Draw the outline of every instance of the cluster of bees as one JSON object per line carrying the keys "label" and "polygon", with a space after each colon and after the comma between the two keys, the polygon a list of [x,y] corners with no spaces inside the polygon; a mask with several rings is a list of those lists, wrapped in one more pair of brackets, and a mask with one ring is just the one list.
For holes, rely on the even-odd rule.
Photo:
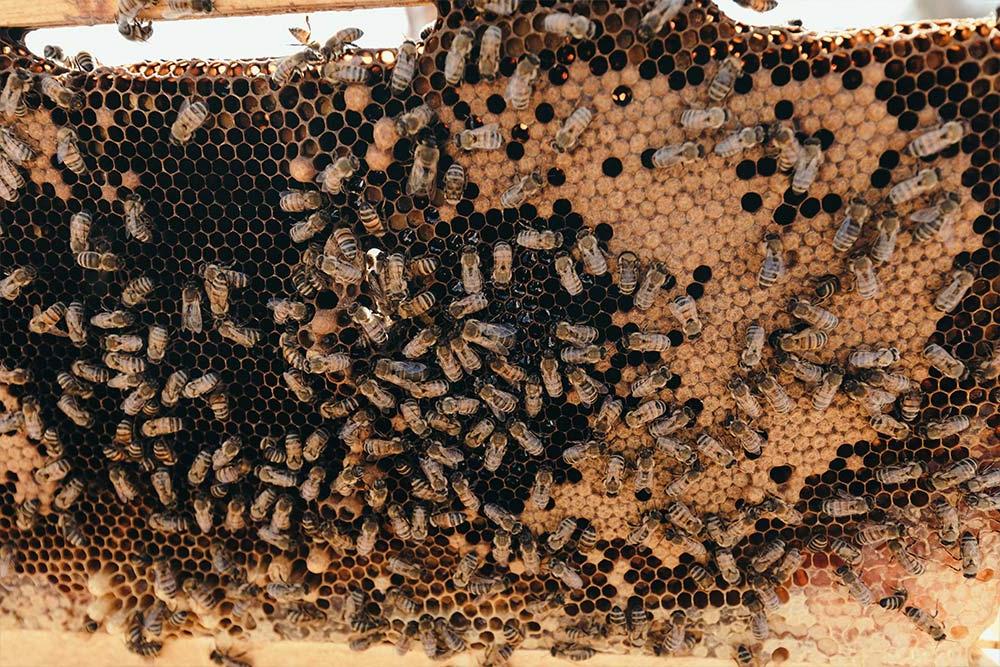
{"label": "cluster of bees", "polygon": [[[160,0],[118,0],[115,16],[115,20],[119,33],[129,41],[144,42],[149,40],[153,33],[152,21],[144,21],[139,18],[139,14],[149,8],[161,5]],[[163,0],[163,17],[167,19],[180,19],[198,15],[211,13],[213,8],[212,0]]]}
{"label": "cluster of bees", "polygon": [[[185,335],[218,336],[237,347],[274,349],[287,366],[281,375],[290,395],[328,422],[306,434],[293,428],[247,442],[232,434],[198,450],[183,471],[175,439],[191,427],[185,410],[204,404],[222,425],[230,424],[231,388],[220,371],[167,367],[172,334],[163,323],[140,327],[139,311],[159,286],[147,275],[122,282],[116,307],[88,313],[83,301],[36,306],[26,328],[34,335],[66,338],[82,355],[55,375],[61,393],[54,406],[78,429],[94,428],[97,384],[122,392],[121,414],[110,443],[102,444],[110,486],[123,504],[141,503],[151,488],[157,507],[146,517],[149,528],[164,533],[211,535],[212,576],[178,571],[166,557],[139,557],[129,566],[150,580],[155,602],[127,612],[120,627],[129,650],[147,657],[160,653],[164,630],[184,628],[194,615],[207,628],[225,600],[232,603],[231,617],[251,622],[264,600],[273,605],[284,637],[318,624],[349,633],[352,650],[391,641],[402,654],[416,644],[430,659],[444,660],[468,650],[468,628],[430,612],[411,590],[424,574],[416,549],[433,535],[484,520],[491,531],[487,558],[474,547],[460,553],[449,583],[475,603],[509,592],[518,578],[510,568],[556,583],[524,603],[535,619],[554,613],[587,582],[578,567],[601,537],[590,523],[569,515],[550,531],[536,534],[513,510],[483,497],[484,480],[503,475],[515,461],[531,461],[535,472],[525,504],[544,511],[567,468],[598,461],[607,497],[618,497],[631,474],[635,490],[657,494],[655,451],[681,465],[662,488],[665,502],[643,512],[624,537],[636,548],[667,538],[693,557],[687,575],[705,592],[719,586],[745,588],[737,615],[757,642],[771,636],[768,615],[782,605],[778,590],[804,562],[804,550],[832,553],[845,563],[834,571],[854,601],[898,611],[937,641],[947,635],[934,614],[910,604],[901,584],[879,598],[858,574],[864,547],[885,547],[908,575],[919,576],[926,566],[907,544],[922,528],[912,516],[897,511],[861,524],[849,538],[818,529],[799,545],[777,538],[753,548],[742,546],[762,517],[801,525],[803,512],[772,494],[733,517],[693,511],[684,496],[709,465],[739,466],[738,451],[755,460],[768,444],[763,417],[781,418],[795,406],[779,379],[783,373],[811,387],[811,407],[822,413],[845,393],[884,438],[946,439],[971,429],[977,420],[961,413],[920,420],[924,397],[915,381],[896,370],[898,349],[859,346],[840,361],[818,360],[839,320],[830,305],[849,283],[864,300],[880,296],[877,270],[889,265],[902,225],[895,208],[935,194],[942,180],[933,166],[893,186],[884,205],[855,198],[832,237],[833,250],[845,257],[845,272],[815,277],[811,294],[794,297],[786,309],[794,324],[768,332],[760,322],[748,323],[738,371],[728,384],[734,407],[718,429],[697,425],[698,413],[660,398],[673,376],[666,362],[646,370],[619,397],[595,368],[615,351],[665,354],[676,344],[665,327],[633,331],[612,344],[594,323],[553,316],[544,346],[529,346],[518,314],[502,307],[518,289],[514,276],[521,262],[541,263],[571,298],[583,296],[591,283],[612,283],[641,313],[652,309],[670,285],[668,268],[625,249],[612,259],[595,233],[585,227],[574,235],[521,223],[512,238],[484,246],[472,240],[456,252],[456,266],[442,266],[439,256],[386,251],[387,222],[377,205],[357,195],[360,160],[345,152],[315,176],[315,188],[281,192],[279,208],[294,217],[288,236],[303,248],[288,280],[295,292],[266,301],[279,336],[272,346],[268,326],[252,327],[232,315],[232,301],[252,282],[249,274],[209,261],[183,287],[177,308]],[[962,513],[1000,510],[1000,470],[965,457],[935,468],[915,460],[877,468],[873,476],[885,485],[917,484],[934,492],[928,511],[940,544],[957,558],[964,577],[976,577],[980,567],[979,538],[963,526]],[[614,604],[608,613],[561,626],[550,647],[553,656],[582,661],[613,644],[664,656],[692,650],[704,636],[697,613],[679,609],[659,620],[639,602]],[[54,417],[31,389],[34,371],[8,359],[0,367],[0,384],[24,386],[19,409],[0,414],[0,434],[23,432],[45,454],[34,480],[60,486],[51,505],[66,543],[83,548],[90,540],[72,511],[89,484],[73,467]],[[324,611],[286,554],[303,546],[370,557],[387,536],[406,545],[383,560],[394,582],[375,597],[353,586],[336,610]],[[444,130],[433,107],[421,103],[393,118],[397,133],[414,144],[405,194],[460,203],[467,195],[467,173],[456,160],[439,175]],[[759,147],[772,154],[795,195],[806,194],[821,172],[823,145],[781,122],[726,131],[711,150],[725,159]],[[372,72],[349,54],[362,31],[348,27],[320,45],[306,28],[289,30],[305,48],[277,63],[270,78],[280,88],[313,66],[327,82],[368,84]],[[72,71],[61,77],[12,71],[0,96],[0,112],[21,118],[35,89],[65,110],[79,110],[85,104],[73,77],[96,67],[87,53],[68,58],[54,46],[46,54]],[[459,27],[444,59],[444,79],[457,87],[473,60],[486,81],[498,77],[504,36],[499,26]],[[345,297],[343,310],[363,341],[347,350],[303,345],[297,333],[317,312],[311,300],[329,290]],[[723,131],[733,117],[724,105],[742,72],[741,59],[724,58],[707,86],[708,106],[682,110],[678,124],[692,135]],[[100,225],[91,212],[79,211],[68,220],[69,246],[77,265],[106,279],[126,265],[92,230]],[[10,126],[0,128],[0,196],[13,203],[25,183],[19,171],[39,153]],[[934,342],[922,351],[927,362],[947,378],[991,381],[1000,376],[1000,350],[967,364]],[[549,405],[582,405],[594,437],[567,443],[553,462],[546,423]],[[910,214],[909,233],[922,244],[934,240],[959,213],[959,197],[949,192]],[[247,530],[281,553],[258,578],[217,535]],[[541,68],[540,58],[528,52],[517,61],[503,94],[511,109],[528,109]],[[170,128],[169,142],[184,146],[212,120],[205,100],[185,98]],[[926,161],[962,139],[967,128],[953,120],[916,136],[905,152]],[[540,22],[542,31],[578,41],[595,37],[597,23],[577,13],[551,11]],[[141,196],[132,193],[120,201],[126,234],[141,243],[152,243],[156,227]],[[557,152],[571,154],[594,119],[595,111],[584,103],[566,117],[550,141]],[[705,157],[705,145],[691,140],[651,150],[648,167],[667,170]],[[637,31],[641,40],[663,34],[687,0],[658,0],[646,8]],[[816,507],[825,518],[860,517],[874,510],[873,498],[839,491]],[[496,151],[505,144],[499,123],[455,132],[454,151]],[[685,341],[696,342],[704,329],[695,299],[684,293],[666,303]],[[423,44],[406,41],[387,82],[393,95],[407,97]],[[766,290],[788,272],[780,234],[767,234],[757,284]],[[511,617],[484,656],[484,665],[505,665],[529,631]],[[155,0],[118,0],[118,30],[130,40],[145,41],[153,28],[137,16]],[[515,210],[546,187],[541,169],[519,176],[499,197],[500,208]],[[932,302],[942,314],[956,309],[976,277],[959,266]],[[56,159],[78,176],[88,171],[73,128],[61,127],[57,135]],[[16,301],[39,276],[32,266],[18,266],[0,280],[0,298]],[[633,463],[609,448],[612,433],[652,437]],[[324,518],[322,503],[355,498],[364,507],[354,520]],[[13,509],[18,530],[31,531],[40,519],[40,501],[31,498]],[[509,17],[519,9],[517,0],[473,0],[483,16]],[[171,16],[212,11],[209,0],[167,0]],[[0,581],[14,572],[20,557],[11,543],[0,544]],[[219,647],[210,659],[227,667],[247,664]],[[390,494],[387,473],[405,481],[407,501]],[[356,387],[348,398],[327,397],[328,382]],[[758,659],[748,644],[733,649],[738,665]],[[768,12],[775,0],[741,0],[740,5]]]}

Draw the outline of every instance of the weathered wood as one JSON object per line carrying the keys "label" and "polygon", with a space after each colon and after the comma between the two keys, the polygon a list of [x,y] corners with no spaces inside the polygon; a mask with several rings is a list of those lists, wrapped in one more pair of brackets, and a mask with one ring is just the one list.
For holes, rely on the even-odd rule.
{"label": "weathered wood", "polygon": [[[0,0],[0,24],[6,27],[29,28],[113,23],[118,0]],[[213,12],[191,18],[203,18],[337,10],[345,10],[365,8],[414,6],[427,4],[427,0],[216,0]],[[143,17],[160,18],[165,0],[161,0],[160,6],[143,13]]]}

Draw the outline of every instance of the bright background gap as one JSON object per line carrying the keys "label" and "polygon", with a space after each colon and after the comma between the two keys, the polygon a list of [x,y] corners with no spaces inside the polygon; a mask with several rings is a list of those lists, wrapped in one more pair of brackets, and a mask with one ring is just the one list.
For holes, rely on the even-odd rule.
{"label": "bright background gap", "polygon": [[[305,25],[305,14],[280,15],[154,22],[154,34],[148,43],[135,43],[122,39],[113,25],[42,29],[28,34],[26,45],[39,55],[47,44],[60,45],[68,55],[86,49],[105,65],[119,65],[152,60],[192,59],[233,59],[282,56],[297,50],[286,28]],[[998,0],[779,0],[778,8],[763,15],[740,7],[731,0],[718,0],[720,7],[735,19],[749,23],[774,25],[800,18],[807,28],[818,31],[836,30],[934,18],[977,17],[992,14]],[[373,48],[397,46],[404,38],[415,37],[423,26],[434,19],[436,11],[430,6],[424,8],[388,8],[314,13],[310,15],[314,38],[321,42],[341,28],[352,26],[361,28],[366,33],[358,45]]]}

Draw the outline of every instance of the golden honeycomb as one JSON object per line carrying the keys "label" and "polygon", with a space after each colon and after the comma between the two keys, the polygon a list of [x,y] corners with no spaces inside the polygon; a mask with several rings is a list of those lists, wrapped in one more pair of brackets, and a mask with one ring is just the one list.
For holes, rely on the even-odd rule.
{"label": "golden honeycomb", "polygon": [[[289,664],[276,649],[294,645],[301,660],[327,645],[366,650],[380,662],[420,660],[524,664],[553,656],[605,664],[666,655],[751,664],[970,664],[977,638],[1000,610],[1000,516],[996,512],[997,388],[989,362],[1000,327],[1000,34],[995,21],[939,21],[834,34],[735,23],[709,1],[439,2],[439,19],[420,44],[413,80],[399,92],[390,88],[401,52],[348,50],[345,67],[361,68],[366,82],[337,83],[323,62],[276,82],[280,61],[146,63],[81,72],[29,53],[21,29],[4,32],[0,72],[29,79],[20,109],[6,105],[5,132],[32,146],[15,200],[0,205],[2,275],[32,266],[35,278],[2,301],[4,379],[0,503],[0,629],[103,633],[115,638],[115,662]],[[785,339],[805,326],[788,312],[791,298],[821,302],[813,278],[838,276],[840,289],[821,304],[840,320],[802,359],[847,374],[828,409],[813,409],[814,387],[778,367]],[[852,203],[861,198],[872,213],[848,244],[861,256],[872,251],[881,221],[896,213],[903,226],[871,297],[834,241]],[[62,316],[48,330],[37,320],[54,303],[79,304],[88,318],[122,307],[124,285],[145,275],[156,285],[119,328],[86,324],[78,341]],[[871,426],[906,414],[904,390],[883,392],[852,354],[879,348],[898,349],[885,371],[920,394],[905,433]],[[794,190],[804,158],[785,174],[774,137],[781,125],[823,155],[812,182]],[[140,364],[124,390],[101,382],[67,385],[82,359],[98,369]],[[431,348],[409,356],[408,343],[431,325],[465,363],[453,374]],[[680,455],[631,414],[642,404],[677,422]],[[322,182],[323,224],[303,237],[312,210],[289,212],[285,192],[316,193]],[[705,155],[686,164],[654,169],[655,150],[688,141],[702,143]],[[544,391],[537,411],[527,397],[549,354],[559,359],[561,392]],[[497,79],[480,76],[480,45],[489,26],[502,30]],[[937,169],[937,187],[894,205],[893,187],[926,169]],[[683,112],[717,105],[727,109],[723,127],[699,131],[682,126]],[[948,192],[959,202],[940,232],[923,241],[916,230]],[[954,120],[962,136],[914,158],[910,142]],[[535,56],[540,67],[525,108],[516,111],[510,81]],[[568,151],[553,144],[564,121],[581,106],[594,116]],[[764,412],[752,420],[728,389],[734,373],[749,380]],[[773,286],[760,285],[766,238],[778,238],[784,268]],[[215,372],[218,382],[170,401],[162,389],[183,369],[189,382]],[[204,102],[209,120],[178,143],[175,122],[195,100]],[[960,269],[972,277],[953,309],[937,309],[934,300]],[[747,326],[764,328],[763,361],[741,371]],[[716,150],[735,130],[757,127],[764,141],[724,156]],[[395,119],[425,103],[435,118],[412,136],[402,136]],[[556,331],[560,321],[592,327],[595,349],[568,344]],[[735,413],[764,443],[748,455],[724,424]],[[63,126],[75,130],[85,169],[74,171],[60,146]],[[632,333],[661,332],[670,349],[654,352],[629,349]],[[124,360],[104,354],[114,336],[139,340],[140,353]],[[497,441],[471,445],[465,436],[485,417],[495,422]],[[762,370],[774,377],[789,401],[784,412],[764,397]],[[171,338],[162,359],[149,354],[148,327],[165,326]],[[543,186],[509,207],[510,188],[535,171]],[[667,364],[670,378],[640,399],[631,387]],[[709,100],[729,58],[740,62],[727,96]],[[117,255],[116,270],[89,270],[80,250]],[[465,132],[499,141],[495,150],[462,150],[455,138]],[[686,294],[701,331],[688,336],[674,300]],[[626,418],[600,429],[601,405],[619,398]],[[71,238],[71,219],[84,210],[93,218],[85,244]],[[423,151],[431,151],[431,193],[414,187]],[[44,91],[54,80],[80,96],[68,108]],[[509,281],[494,271],[501,242],[513,248]],[[953,540],[935,510],[943,499],[959,516]],[[706,525],[721,516],[727,537],[684,521],[683,507]],[[479,399],[449,420],[442,397]],[[638,292],[627,288],[626,251],[640,263]],[[540,469],[552,472],[550,497],[532,498]],[[923,353],[929,342],[942,346],[959,372]],[[470,319],[496,325],[489,336],[462,335]],[[304,311],[280,317],[271,299],[297,300]],[[445,178],[459,164],[469,181],[455,193]],[[875,530],[898,531],[898,548],[867,536]],[[908,593],[898,612],[880,602],[901,588]],[[421,427],[401,407],[407,400],[430,419]],[[554,29],[571,20],[585,26],[578,39]],[[66,390],[93,420],[63,409]],[[916,472],[893,484],[884,479],[904,463]],[[555,267],[568,252],[577,287]],[[574,363],[590,376],[581,387],[567,378]],[[596,455],[578,460],[566,456],[594,441]],[[509,558],[496,548],[498,534],[512,537]],[[647,35],[656,10],[674,14]],[[505,380],[504,360],[529,374]],[[474,47],[452,66],[471,28]],[[656,264],[665,274],[641,299]],[[479,283],[462,262],[478,256]],[[596,238],[598,261],[577,238]],[[404,265],[402,293],[388,275]],[[128,401],[145,382],[154,397]],[[71,483],[81,484],[79,497],[61,502]],[[204,326],[189,321],[192,294]],[[454,303],[484,297],[463,314]],[[941,435],[941,423],[965,428]]]}

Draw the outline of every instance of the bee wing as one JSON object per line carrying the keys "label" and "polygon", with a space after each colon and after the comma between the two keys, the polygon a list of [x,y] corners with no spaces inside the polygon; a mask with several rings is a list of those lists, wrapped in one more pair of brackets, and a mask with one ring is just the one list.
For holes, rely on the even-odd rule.
{"label": "bee wing", "polygon": [[939,207],[933,206],[914,211],[910,216],[910,221],[917,224],[930,223],[937,219],[940,215],[938,208]]}

